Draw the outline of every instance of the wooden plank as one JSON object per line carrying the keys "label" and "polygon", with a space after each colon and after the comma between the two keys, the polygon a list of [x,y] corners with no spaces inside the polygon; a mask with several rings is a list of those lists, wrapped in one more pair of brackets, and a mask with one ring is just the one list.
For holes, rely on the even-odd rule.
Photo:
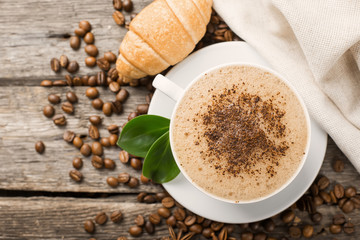
{"label": "wooden plank", "polygon": [[[116,202],[110,199],[104,198],[97,199],[79,198],[47,198],[43,197],[23,198],[0,198],[0,239],[75,239],[88,239],[91,237],[98,239],[115,239],[120,236],[125,236],[129,239],[161,239],[161,237],[168,236],[167,227],[163,219],[159,226],[156,226],[156,232],[153,236],[144,233],[138,238],[129,237],[128,231],[129,227],[134,225],[134,219],[138,214],[143,215],[146,219],[152,213],[156,212],[157,208],[162,205],[158,203],[152,204],[133,203],[129,198],[123,198]],[[318,224],[314,224],[314,232],[318,240],[332,239],[334,237],[339,240],[354,240],[360,238],[360,232],[358,231],[351,235],[343,233],[336,235],[329,234],[329,227],[332,221],[332,217],[341,211],[335,206],[322,206],[318,209],[323,215],[323,220]],[[88,219],[93,219],[97,213],[103,211],[109,216],[114,210],[120,210],[124,213],[124,218],[122,222],[118,224],[114,224],[110,220],[103,226],[96,225],[96,233],[91,235],[85,232],[83,228],[84,221]],[[270,236],[280,238],[284,236],[289,237],[287,233],[289,226],[281,222],[278,216],[273,218],[277,226]],[[296,211],[296,215],[300,220],[296,225],[302,228],[307,224],[312,224],[309,218],[308,213]],[[359,209],[346,216],[354,224],[356,229],[359,229],[360,221]],[[235,230],[232,236],[240,240],[240,234],[244,231],[249,231],[250,229],[242,230],[236,225]],[[196,236],[193,240],[206,238]],[[255,232],[263,231],[262,227]]]}
{"label": "wooden plank", "polygon": [[[42,113],[42,107],[48,104],[47,97],[49,93],[59,93],[63,102],[65,99],[65,93],[71,89],[67,87],[48,88],[38,87],[1,87],[0,92],[0,162],[1,166],[0,171],[0,189],[15,190],[50,191],[62,192],[66,191],[77,192],[136,192],[143,191],[154,192],[159,191],[160,186],[141,184],[139,188],[131,189],[122,185],[115,189],[107,186],[106,181],[107,176],[116,176],[121,172],[127,172],[134,176],[139,177],[141,172],[133,170],[129,165],[122,164],[119,160],[118,155],[121,148],[113,147],[105,149],[105,157],[115,160],[117,166],[115,170],[96,170],[91,164],[90,158],[84,158],[84,165],[81,171],[84,176],[84,181],[80,184],[73,182],[69,177],[69,172],[72,168],[72,159],[77,156],[81,156],[78,149],[64,141],[62,137],[65,129],[71,130],[80,135],[86,135],[88,132],[87,128],[89,124],[88,117],[95,114],[100,114],[104,119],[100,132],[100,136],[108,136],[107,125],[116,124],[120,126],[127,121],[128,114],[136,109],[136,104],[145,103],[145,95],[149,92],[145,89],[127,87],[130,94],[128,101],[124,104],[124,114],[105,117],[102,112],[92,108],[90,100],[84,95],[86,87],[76,87],[72,89],[77,95],[80,103],[75,104],[75,114],[71,116],[65,114],[68,120],[67,128],[55,126],[51,120],[46,118]],[[41,155],[35,152],[34,145],[37,140],[42,140],[46,146],[45,153]],[[106,89],[98,88],[102,99],[106,101],[114,99],[115,95]],[[55,106],[57,113],[62,113],[61,103]],[[85,142],[91,143],[91,139],[86,138]]]}
{"label": "wooden plank", "polygon": [[[116,25],[112,18],[113,8],[111,0],[94,1],[90,0],[67,0],[63,1],[43,0],[16,1],[10,0],[1,0],[0,5],[0,85],[36,85],[43,79],[61,79],[67,73],[64,70],[58,74],[53,73],[50,69],[49,64],[51,58],[65,54],[72,60],[78,61],[80,65],[79,75],[91,73],[98,69],[90,69],[85,67],[84,60],[86,55],[83,49],[85,45],[83,41],[81,47],[78,51],[73,51],[69,45],[69,40],[66,36],[73,35],[73,31],[78,27],[78,22],[82,20],[88,20],[92,24],[95,37],[95,43],[99,50],[99,56],[103,56],[103,53],[110,50],[117,53],[121,41],[127,30],[123,27]],[[134,0],[134,12],[138,12],[151,2],[151,0]],[[124,12],[128,22],[130,18],[130,14]]]}

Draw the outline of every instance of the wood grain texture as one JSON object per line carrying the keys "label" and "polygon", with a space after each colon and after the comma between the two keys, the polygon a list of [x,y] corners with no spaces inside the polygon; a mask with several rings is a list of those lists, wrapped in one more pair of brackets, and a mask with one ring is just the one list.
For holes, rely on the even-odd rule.
{"label": "wood grain texture", "polygon": [[[133,192],[146,191],[153,192],[159,190],[159,186],[141,184],[139,188],[133,189],[122,185],[117,188],[110,188],[106,183],[106,177],[111,176],[116,176],[121,172],[127,172],[134,176],[139,177],[141,172],[133,170],[129,165],[125,165],[120,162],[118,155],[121,149],[117,147],[105,148],[105,156],[115,161],[117,165],[116,170],[96,170],[91,164],[90,157],[84,158],[84,167],[80,170],[84,176],[84,181],[80,184],[71,181],[68,174],[72,168],[72,158],[81,156],[79,150],[72,145],[67,143],[63,139],[63,134],[66,129],[71,130],[80,135],[87,135],[89,123],[88,119],[90,115],[98,114],[103,117],[103,123],[100,130],[100,136],[110,136],[106,128],[111,124],[116,124],[120,126],[127,121],[128,113],[135,111],[137,104],[145,103],[145,95],[149,92],[142,88],[127,88],[131,96],[124,105],[124,113],[110,117],[105,117],[102,112],[92,108],[90,100],[84,95],[86,87],[75,87],[71,89],[77,94],[79,101],[75,106],[75,115],[66,115],[68,123],[66,127],[59,127],[53,124],[52,120],[46,118],[42,113],[42,107],[50,103],[46,100],[49,93],[56,93],[61,96],[62,102],[66,101],[65,95],[71,87],[56,87],[51,88],[37,87],[1,87],[0,92],[0,165],[0,189],[15,190],[48,191],[64,192],[68,191],[77,192]],[[102,99],[106,101],[114,99],[115,94],[106,89],[98,88]],[[42,140],[46,146],[45,153],[41,155],[35,152],[34,145],[37,140]],[[63,113],[60,104],[54,106],[57,113]],[[92,143],[91,139],[85,137],[85,142]]]}
{"label": "wood grain texture", "polygon": [[[88,0],[66,0],[62,1],[46,0],[12,1],[14,0],[0,0],[0,85],[37,85],[42,79],[62,79],[66,71],[56,74],[50,70],[50,59],[54,57],[58,58],[63,54],[67,55],[69,59],[78,61],[80,65],[80,69],[79,74],[87,74],[99,69],[90,69],[85,67],[84,60],[86,56],[84,49],[85,43],[82,41],[80,50],[74,51],[69,46],[69,35],[74,35],[73,31],[78,27],[79,20],[87,20],[92,24],[93,32],[95,36],[95,45],[98,46],[100,57],[105,52],[110,50],[117,54],[120,43],[127,30],[123,27],[119,27],[114,21],[112,17],[113,10],[112,0],[102,0],[98,1]],[[134,1],[134,12],[138,12],[153,1],[150,0],[138,0]],[[130,19],[130,14],[123,12],[128,22]]]}

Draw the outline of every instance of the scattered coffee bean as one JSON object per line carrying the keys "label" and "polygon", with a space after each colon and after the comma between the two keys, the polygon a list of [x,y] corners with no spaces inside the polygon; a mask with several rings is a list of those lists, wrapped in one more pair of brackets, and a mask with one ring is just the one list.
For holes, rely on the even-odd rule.
{"label": "scattered coffee bean", "polygon": [[128,183],[126,184],[131,188],[133,188],[138,187],[139,184],[139,180],[138,179],[134,177],[130,177],[130,179]]}
{"label": "scattered coffee bean", "polygon": [[99,169],[103,167],[104,163],[103,159],[99,156],[98,155],[94,155],[92,158],[92,161],[91,162],[94,168]]}
{"label": "scattered coffee bean", "polygon": [[131,158],[130,160],[130,164],[133,169],[137,170],[141,170],[142,168],[142,161],[140,159],[136,158]]}
{"label": "scattered coffee bean", "polygon": [[165,197],[161,202],[164,207],[168,208],[172,208],[175,204],[175,202],[173,198],[171,197]]}
{"label": "scattered coffee bean", "polygon": [[119,132],[119,127],[117,125],[113,124],[109,126],[107,127],[109,128],[107,128],[110,134],[118,134]]}
{"label": "scattered coffee bean", "polygon": [[45,149],[45,146],[43,142],[41,141],[37,141],[35,144],[35,148],[36,152],[38,152],[40,154],[44,153]]}
{"label": "scattered coffee bean", "polygon": [[92,220],[86,220],[84,224],[84,228],[86,232],[90,233],[94,233],[95,231],[95,225]]}
{"label": "scattered coffee bean", "polygon": [[336,184],[334,187],[334,193],[336,197],[336,198],[341,199],[343,196],[344,198],[344,194],[345,192],[343,186],[340,184]]}
{"label": "scattered coffee bean", "polygon": [[87,33],[86,32],[85,30],[81,28],[78,28],[74,30],[75,35],[80,38],[81,37],[85,37],[83,36]]}
{"label": "scattered coffee bean", "polygon": [[59,96],[55,94],[49,94],[48,97],[48,101],[53,104],[58,104],[61,100]]}
{"label": "scattered coffee bean", "polygon": [[91,31],[91,25],[88,21],[84,20],[83,20],[79,22],[79,28],[80,28],[86,31],[87,32]]}
{"label": "scattered coffee bean", "polygon": [[62,69],[61,68],[60,61],[56,58],[52,58],[50,62],[51,70],[57,73],[58,72]]}
{"label": "scattered coffee bean", "polygon": [[360,207],[360,196],[358,195],[356,196],[351,198],[352,203],[353,202],[355,209],[359,209]]}
{"label": "scattered coffee bean", "polygon": [[112,104],[111,102],[107,102],[105,103],[104,103],[102,107],[103,113],[107,116],[111,116],[112,114]]}
{"label": "scattered coffee bean", "polygon": [[[67,71],[70,73],[76,73],[74,72],[78,71],[79,67],[78,63],[75,61],[70,61],[67,67]],[[74,85],[76,86],[75,83]]]}
{"label": "scattered coffee bean", "polygon": [[76,86],[82,86],[82,82],[80,77],[76,76],[77,77],[74,77],[72,81],[73,81],[73,85]]}
{"label": "scattered coffee bean", "polygon": [[112,222],[117,223],[118,223],[123,219],[123,215],[121,211],[120,210],[116,210],[118,211],[114,211],[111,215],[110,218]]}
{"label": "scattered coffee bean", "polygon": [[129,153],[123,150],[121,152],[120,150],[119,156],[119,160],[123,163],[125,164],[126,163],[129,161]]}
{"label": "scattered coffee bean", "polygon": [[[199,234],[201,233],[203,228],[202,227],[200,224],[193,224],[195,225],[191,225],[189,228],[189,231],[195,233],[195,234]],[[222,238],[225,239],[226,239],[226,237]],[[221,232],[220,233],[221,235]]]}
{"label": "scattered coffee bean", "polygon": [[129,228],[129,232],[131,236],[137,237],[141,235],[142,233],[142,228],[138,226],[133,226]]}
{"label": "scattered coffee bean", "polygon": [[161,217],[156,213],[151,214],[149,216],[149,220],[152,224],[156,225],[160,224],[161,220]]}
{"label": "scattered coffee bean", "polygon": [[187,232],[188,230],[187,226],[181,221],[177,221],[176,223],[176,227],[181,231],[183,232]]}
{"label": "scattered coffee bean", "polygon": [[76,182],[81,182],[83,177],[83,176],[79,171],[75,170],[71,170],[69,173],[70,178]]}
{"label": "scattered coffee bean", "polygon": [[53,84],[54,83],[50,80],[43,80],[40,84],[40,86],[47,87],[51,87]]}
{"label": "scattered coffee bean", "polygon": [[94,37],[93,33],[89,32],[85,34],[84,38],[84,42],[87,44],[93,44],[94,42]]}
{"label": "scattered coffee bean", "polygon": [[[91,76],[90,76],[88,80],[88,85],[93,87],[97,85],[97,76],[93,76],[95,75]],[[96,63],[96,59],[94,57],[94,65],[93,65],[94,67]]]}
{"label": "scattered coffee bean", "polygon": [[145,224],[145,227],[144,227],[147,233],[149,234],[153,234],[155,232],[155,228],[154,224],[153,224],[149,221],[148,220]]}
{"label": "scattered coffee bean", "polygon": [[106,73],[103,71],[99,71],[97,74],[97,85],[102,86],[106,86],[107,82],[106,81]]}
{"label": "scattered coffee bean", "polygon": [[319,223],[322,219],[322,214],[318,212],[317,212],[313,214],[311,214],[311,220],[315,223]]}
{"label": "scattered coffee bean", "polygon": [[96,115],[93,115],[89,117],[89,119],[90,123],[94,125],[95,126],[96,126],[100,125],[102,121],[101,117]]}
{"label": "scattered coffee bean", "polygon": [[52,119],[55,125],[62,126],[66,125],[66,119],[64,115],[62,114],[58,114],[56,115],[52,118]]}
{"label": "scattered coffee bean", "polygon": [[346,234],[351,234],[355,232],[354,224],[350,222],[348,222],[344,224],[343,229]]}
{"label": "scattered coffee bean", "polygon": [[354,187],[349,187],[345,189],[344,193],[347,198],[350,198],[355,196],[357,192],[356,188]]}
{"label": "scattered coffee bean", "polygon": [[[196,216],[194,215],[190,215],[192,216],[187,216],[184,221],[184,224],[188,226],[190,226],[194,224],[195,224],[196,220]],[[162,208],[167,210],[169,211],[169,215],[170,215],[170,211],[166,208]]]}
{"label": "scattered coffee bean", "polygon": [[343,208],[341,208],[344,213],[349,213],[353,211],[355,207],[354,208],[354,204],[350,199],[346,201],[342,207]]}
{"label": "scattered coffee bean", "polygon": [[338,201],[338,205],[341,209],[347,200],[347,198],[343,198]]}
{"label": "scattered coffee bean", "polygon": [[302,233],[299,227],[291,226],[289,229],[289,233],[290,237],[295,238],[300,238],[302,234]]}
{"label": "scattered coffee bean", "polygon": [[151,180],[143,175],[144,174],[141,174],[140,179],[140,181],[144,184],[148,184]]}
{"label": "scattered coffee bean", "polygon": [[123,9],[127,12],[131,12],[133,9],[133,4],[131,0],[125,0],[121,1],[123,2]]}
{"label": "scattered coffee bean", "polygon": [[111,82],[111,84],[109,86],[110,91],[114,92],[115,93],[116,93],[120,91],[120,85],[116,82]]}
{"label": "scattered coffee bean", "polygon": [[83,144],[80,149],[80,153],[84,156],[90,156],[91,152],[91,148],[90,145],[86,143],[87,144]]}
{"label": "scattered coffee bean", "polygon": [[253,240],[253,233],[251,232],[245,232],[241,233],[241,240]]}
{"label": "scattered coffee bean", "polygon": [[185,219],[186,215],[185,210],[181,208],[176,208],[173,213],[173,214],[177,221],[183,221]]}
{"label": "scattered coffee bean", "polygon": [[[196,222],[200,224],[204,222],[205,218],[201,216],[197,215],[196,216]],[[228,225],[228,231],[229,229],[230,228],[232,228],[231,229],[232,230],[227,232],[232,232],[233,228],[233,227],[229,227],[234,225]]]}
{"label": "scattered coffee bean", "polygon": [[118,186],[119,183],[118,182],[117,178],[113,177],[108,177],[107,180],[107,184],[112,187],[114,188]]}
{"label": "scattered coffee bean", "polygon": [[266,233],[262,232],[258,233],[257,232],[254,236],[254,240],[267,240],[267,236]]}
{"label": "scattered coffee bean", "polygon": [[[205,219],[203,223],[202,224],[203,227],[209,227],[212,223],[212,221],[208,219]],[[244,225],[239,225],[240,227]]]}
{"label": "scattered coffee bean", "polygon": [[[85,59],[85,65],[89,67],[94,67],[96,64],[96,58],[91,56],[87,57]],[[97,84],[88,84],[91,86],[95,86]]]}
{"label": "scattered coffee bean", "polygon": [[47,116],[45,117],[49,118],[53,117],[55,113],[55,109],[52,107],[54,106],[48,105],[43,108],[43,112],[44,116]]}
{"label": "scattered coffee bean", "polygon": [[123,14],[119,11],[115,11],[112,16],[113,18],[113,19],[117,25],[123,26],[125,23],[125,18]]}
{"label": "scattered coffee bean", "polygon": [[73,145],[78,148],[80,149],[82,147],[83,143],[82,139],[78,136],[75,136],[73,140]]}
{"label": "scattered coffee bean", "polygon": [[99,95],[99,94],[98,90],[94,87],[90,87],[86,89],[86,93],[85,93],[88,98],[93,99],[97,98]]}
{"label": "scattered coffee bean", "polygon": [[110,63],[104,58],[98,58],[96,62],[98,67],[102,70],[104,71],[108,71],[110,68]]}
{"label": "scattered coffee bean", "polygon": [[64,102],[62,105],[62,109],[65,113],[69,114],[73,114],[74,113],[74,109],[73,105],[69,102]]}
{"label": "scattered coffee bean", "polygon": [[147,114],[149,106],[148,104],[139,104],[137,107],[137,112],[140,114]]}
{"label": "scattered coffee bean", "polygon": [[148,203],[152,203],[156,202],[156,199],[154,195],[147,195],[143,198],[143,202]]}
{"label": "scattered coffee bean", "polygon": [[131,112],[128,116],[128,121],[129,121],[138,116],[140,115],[136,112]]}
{"label": "scattered coffee bean", "polygon": [[123,9],[122,8],[122,0],[113,0],[113,5],[114,9],[119,10]]}
{"label": "scattered coffee bean", "polygon": [[102,225],[106,223],[108,219],[108,217],[105,212],[101,212],[97,214],[95,218],[95,222],[100,225]]}
{"label": "scattered coffee bean", "polygon": [[110,147],[111,145],[108,137],[102,137],[100,140],[101,145],[104,147]]}
{"label": "scattered coffee bean", "polygon": [[89,86],[88,82],[89,78],[90,77],[86,75],[81,77],[82,85],[85,86]]}
{"label": "scattered coffee bean", "polygon": [[[81,44],[81,42],[79,36],[72,36],[70,39],[69,44],[70,42],[70,47],[75,50],[79,49]],[[82,32],[79,32],[79,34],[82,34]]]}
{"label": "scattered coffee bean", "polygon": [[214,236],[214,231],[210,228],[204,228],[202,232],[202,235],[206,238],[210,238],[213,234]]}
{"label": "scattered coffee bean", "polygon": [[81,158],[77,157],[75,158],[74,158],[72,163],[74,168],[79,169],[83,166],[83,162]]}
{"label": "scattered coffee bean", "polygon": [[105,158],[104,161],[104,166],[106,169],[110,169],[111,170],[115,169],[115,165],[116,166],[114,161],[108,158]]}
{"label": "scattered coffee bean", "polygon": [[142,227],[145,223],[144,217],[142,215],[138,215],[135,219],[134,221],[137,226]]}
{"label": "scattered coffee bean", "polygon": [[103,154],[103,149],[101,144],[99,143],[101,142],[93,142],[92,145],[92,154],[100,156]]}
{"label": "scattered coffee bean", "polygon": [[127,90],[122,88],[117,94],[116,97],[116,101],[123,102],[121,103],[125,102],[129,95],[128,91]]}
{"label": "scattered coffee bean", "polygon": [[315,206],[319,206],[323,204],[324,200],[319,196],[315,196],[313,199],[313,201],[315,205]]}
{"label": "scattered coffee bean", "polygon": [[295,217],[295,213],[291,210],[287,210],[285,211],[281,214],[281,218],[284,223],[289,223],[293,221]]}
{"label": "scattered coffee bean", "polygon": [[73,86],[73,78],[68,74],[66,74],[65,77],[66,81],[68,86]]}
{"label": "scattered coffee bean", "polygon": [[333,218],[333,224],[337,225],[341,225],[345,223],[345,219],[346,220],[344,215],[340,213],[340,214],[335,215]]}
{"label": "scattered coffee bean", "polygon": [[121,183],[128,183],[130,180],[130,175],[127,173],[120,173],[118,176],[118,182]]}
{"label": "scattered coffee bean", "polygon": [[61,67],[66,68],[69,62],[69,61],[66,55],[61,55],[59,60],[60,64]]}
{"label": "scattered coffee bean", "polygon": [[302,234],[305,238],[309,238],[313,236],[314,231],[314,227],[310,225],[306,225],[303,227]]}
{"label": "scattered coffee bean", "polygon": [[[112,68],[108,71],[107,75],[112,81],[116,81],[118,78],[118,70],[117,72],[116,68]],[[116,60],[116,55],[115,57],[115,62]],[[104,57],[106,58],[105,55]],[[120,85],[119,82],[118,84]],[[109,56],[108,58],[110,58]]]}
{"label": "scattered coffee bean", "polygon": [[75,103],[79,100],[78,99],[75,93],[71,91],[70,91],[66,93],[66,97],[69,102],[71,103]]}
{"label": "scattered coffee bean", "polygon": [[337,172],[343,172],[344,168],[344,163],[341,159],[337,159],[333,162],[332,166],[334,171]]}
{"label": "scattered coffee bean", "polygon": [[93,125],[90,125],[88,129],[89,134],[90,138],[91,138],[95,140],[99,139],[100,136],[99,131],[97,127]]}
{"label": "scattered coffee bean", "polygon": [[97,110],[101,110],[102,109],[104,104],[102,100],[99,98],[97,98],[93,100],[92,103],[93,108]]}
{"label": "scattered coffee bean", "polygon": [[[115,63],[117,59],[116,55],[110,51],[104,53],[104,58],[110,63]],[[117,77],[117,74],[116,75]]]}
{"label": "scattered coffee bean", "polygon": [[98,50],[96,46],[92,44],[88,44],[90,45],[86,45],[84,49],[85,49],[85,51],[89,56],[96,57],[98,54]]}
{"label": "scattered coffee bean", "polygon": [[168,219],[167,217],[166,224],[173,227],[176,225],[176,220],[174,216],[170,216]]}
{"label": "scattered coffee bean", "polygon": [[263,225],[265,230],[268,232],[270,232],[274,231],[274,230],[276,226],[273,220],[271,218],[264,221],[266,222],[262,223],[265,225]]}
{"label": "scattered coffee bean", "polygon": [[319,188],[319,190],[324,190],[329,186],[330,182],[328,178],[324,176],[322,176],[318,181],[317,183]]}
{"label": "scattered coffee bean", "polygon": [[114,134],[111,134],[109,137],[109,141],[111,146],[116,146],[116,144],[118,140],[118,135]]}
{"label": "scattered coffee bean", "polygon": [[342,229],[341,225],[332,224],[329,229],[332,234],[339,234],[342,230]]}
{"label": "scattered coffee bean", "polygon": [[111,106],[112,110],[113,113],[118,114],[122,113],[123,110],[122,103],[117,101],[113,101],[115,102],[111,102]]}
{"label": "scattered coffee bean", "polygon": [[[164,207],[162,207],[157,210],[158,215],[159,215],[164,218],[165,218],[165,219],[170,217],[171,213],[169,209]],[[187,226],[193,225],[191,224]],[[195,219],[196,221],[196,216]],[[186,225],[186,220],[185,223]],[[189,221],[188,222],[189,224]],[[195,221],[194,222],[195,224]]]}
{"label": "scattered coffee bean", "polygon": [[75,137],[76,136],[74,132],[68,130],[64,132],[63,137],[64,141],[69,142],[67,143],[72,143]]}
{"label": "scattered coffee bean", "polygon": [[165,192],[158,192],[160,193],[156,193],[155,196],[155,197],[158,202],[161,202],[164,198],[169,196],[170,195]]}
{"label": "scattered coffee bean", "polygon": [[66,86],[67,84],[67,82],[63,80],[56,80],[53,82],[53,86]]}
{"label": "scattered coffee bean", "polygon": [[330,203],[331,202],[331,198],[329,194],[327,192],[323,191],[322,190],[319,194],[319,195],[326,203]]}

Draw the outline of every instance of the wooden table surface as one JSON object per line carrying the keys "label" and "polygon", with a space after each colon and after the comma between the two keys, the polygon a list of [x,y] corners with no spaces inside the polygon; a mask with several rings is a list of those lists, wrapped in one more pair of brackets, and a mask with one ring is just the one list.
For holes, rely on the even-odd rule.
{"label": "wooden table surface", "polygon": [[[73,51],[69,46],[69,39],[80,20],[87,20],[91,22],[100,55],[109,50],[116,52],[127,29],[117,26],[113,21],[112,16],[113,8],[111,0],[92,1],[88,0],[57,1],[53,0],[0,0],[0,161],[0,239],[87,239],[93,236],[97,239],[115,239],[121,235],[132,239],[127,232],[137,214],[147,216],[159,207],[159,203],[148,204],[136,202],[136,197],[139,192],[157,193],[163,191],[160,185],[142,184],[134,190],[122,185],[117,188],[110,188],[106,183],[106,178],[122,172],[128,172],[132,175],[139,177],[140,173],[127,165],[121,164],[118,159],[119,148],[106,149],[106,157],[114,159],[117,164],[116,170],[96,170],[92,167],[89,159],[85,158],[84,166],[81,171],[85,177],[81,185],[71,181],[68,174],[72,167],[72,159],[80,155],[78,150],[73,146],[64,142],[62,136],[64,129],[57,127],[48,119],[43,116],[42,109],[47,103],[47,94],[58,93],[64,99],[69,87],[44,88],[38,85],[44,79],[64,79],[66,71],[56,74],[51,71],[49,65],[50,59],[65,54],[71,59],[76,60],[81,64],[78,75],[93,74],[99,69],[90,69],[85,66],[83,61],[86,55],[83,50]],[[321,174],[328,176],[333,184],[337,182],[347,186],[360,186],[360,176],[330,138]],[[92,108],[89,101],[84,95],[86,87],[72,87],[79,98],[79,103],[75,105],[76,111],[75,115],[68,117],[67,129],[72,130],[79,134],[87,134],[88,116],[95,114],[102,114]],[[335,236],[330,234],[328,230],[333,215],[342,211],[336,206],[323,206],[317,209],[325,216],[320,224],[315,225],[315,231],[325,230],[315,239],[360,239],[360,229],[350,236],[343,233]],[[123,114],[104,118],[104,126],[115,124],[121,125],[127,121],[127,115],[135,110],[136,104],[145,103],[146,88],[128,88],[131,96],[125,105]],[[104,211],[108,214],[117,209],[123,210],[124,220],[119,224],[108,223],[96,228],[96,234],[90,235],[83,230],[83,222],[94,217],[100,211]],[[143,234],[139,239],[159,239],[164,236],[168,236],[167,226],[163,224],[157,227],[154,235]],[[336,159],[342,159],[345,163],[344,173],[335,173],[330,165]],[[41,139],[46,145],[46,152],[41,156],[34,151],[34,143]],[[359,209],[346,215],[358,228],[360,224]],[[287,235],[287,227],[277,221],[279,225],[272,235],[276,237]],[[152,0],[134,0],[135,13],[139,11]],[[300,226],[310,222],[307,213],[296,211],[297,216],[301,218]],[[99,88],[101,96],[104,100],[115,98],[109,90]],[[239,239],[240,229],[236,228],[235,238]],[[108,131],[103,127],[101,134],[106,137]],[[60,112],[60,106],[55,106],[56,110]]]}

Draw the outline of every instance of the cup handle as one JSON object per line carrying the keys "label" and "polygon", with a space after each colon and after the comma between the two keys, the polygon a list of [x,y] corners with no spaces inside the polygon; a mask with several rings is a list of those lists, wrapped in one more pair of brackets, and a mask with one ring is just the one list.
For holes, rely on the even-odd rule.
{"label": "cup handle", "polygon": [[153,81],[152,85],[157,89],[159,90],[175,101],[177,102],[181,97],[184,91],[184,89],[183,89],[169,79],[164,76],[160,74],[158,74]]}

